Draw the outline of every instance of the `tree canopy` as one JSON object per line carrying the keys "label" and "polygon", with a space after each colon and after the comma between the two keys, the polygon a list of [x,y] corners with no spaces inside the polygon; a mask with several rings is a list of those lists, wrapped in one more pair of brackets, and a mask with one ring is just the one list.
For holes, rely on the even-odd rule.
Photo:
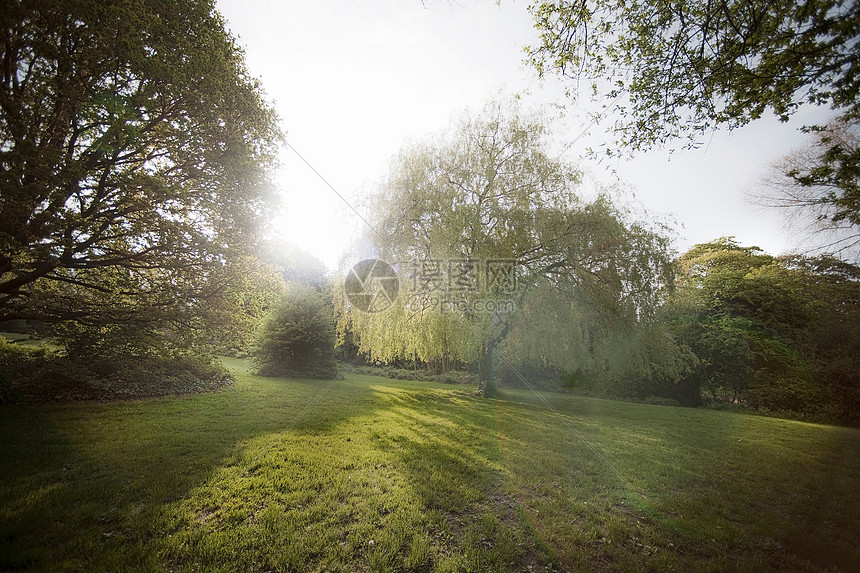
{"label": "tree canopy", "polygon": [[262,242],[260,249],[260,257],[276,267],[284,281],[305,284],[321,289],[329,285],[330,280],[325,264],[315,256],[292,243],[282,240],[270,240]]}
{"label": "tree canopy", "polygon": [[[521,337],[535,337],[551,348],[555,331],[543,322],[538,308],[561,314],[561,321],[570,320],[576,310],[583,308],[600,324],[633,326],[652,312],[672,270],[667,238],[644,225],[629,222],[605,194],[590,202],[578,196],[579,174],[573,167],[552,153],[547,120],[536,113],[523,112],[515,102],[491,102],[479,113],[465,115],[448,133],[409,146],[393,159],[390,172],[378,190],[372,218],[379,256],[402,270],[406,291],[383,313],[348,312],[344,316],[358,338],[359,349],[379,361],[416,357],[423,360],[443,356],[479,364],[482,381],[492,392],[495,351],[514,326]],[[547,307],[529,294],[537,288],[561,293],[570,312],[557,305]],[[507,262],[513,280],[504,285],[491,280],[493,264]],[[557,354],[529,353],[527,348],[518,354],[550,363],[571,358],[560,346]],[[598,329],[581,328],[589,354]]]}
{"label": "tree canopy", "polygon": [[860,112],[860,66],[858,62],[858,37],[860,33],[860,5],[840,0],[736,0],[722,1],[700,0],[630,2],[623,0],[579,0],[554,2],[538,1],[531,6],[541,43],[530,48],[531,61],[541,74],[552,73],[589,84],[617,119],[614,129],[617,144],[636,151],[683,136],[694,142],[706,130],[721,126],[737,128],[761,117],[768,109],[785,121],[804,103],[827,105],[854,119]]}
{"label": "tree canopy", "polygon": [[19,318],[88,323],[151,323],[158,320],[179,321],[205,296],[214,274],[250,243],[268,195],[267,171],[280,136],[274,113],[245,67],[243,53],[226,30],[212,0],[91,2],[62,0],[6,2],[0,16],[0,222],[0,320]]}
{"label": "tree canopy", "polygon": [[799,415],[831,421],[851,421],[860,416],[857,373],[860,342],[857,331],[860,288],[857,267],[830,257],[773,257],[754,247],[743,247],[732,239],[724,238],[695,246],[679,258],[678,288],[665,307],[662,318],[678,341],[688,346],[698,359],[698,364],[680,384],[702,389],[714,400],[739,400],[754,408],[795,416]]}
{"label": "tree canopy", "polygon": [[[505,293],[485,292],[476,288],[449,288],[443,275],[451,262],[466,276],[482,274],[482,265],[495,260],[508,261],[511,273],[521,273],[520,264],[527,255],[535,267],[541,263],[541,230],[554,211],[569,209],[576,201],[573,191],[579,173],[547,153],[547,126],[537,117],[520,114],[515,103],[491,102],[480,114],[464,115],[450,133],[410,145],[393,159],[391,170],[378,191],[371,220],[380,236],[370,236],[379,243],[380,257],[404,269],[417,274],[411,281],[408,276],[403,284],[416,287],[400,296],[392,308],[381,314],[349,314],[363,352],[368,350],[374,359],[387,361],[400,356],[416,356],[423,360],[445,356],[456,360],[475,361],[482,357],[485,383],[490,381],[493,349],[509,328],[508,316],[497,312],[473,312],[473,303],[485,296],[519,296],[519,284]],[[450,302],[450,309],[439,307]]]}

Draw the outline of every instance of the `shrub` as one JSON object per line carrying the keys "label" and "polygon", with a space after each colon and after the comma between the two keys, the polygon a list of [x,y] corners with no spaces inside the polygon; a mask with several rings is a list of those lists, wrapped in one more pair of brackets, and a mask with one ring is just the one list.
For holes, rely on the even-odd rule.
{"label": "shrub", "polygon": [[338,376],[334,353],[335,337],[333,311],[330,301],[314,288],[306,285],[292,284],[275,307],[265,319],[257,335],[252,353],[258,372],[265,376],[282,376],[330,379]]}
{"label": "shrub", "polygon": [[435,375],[435,380],[441,383],[448,384],[459,384],[463,385],[468,384],[477,384],[478,382],[477,375],[464,370],[458,370],[454,371],[449,371],[436,376]]}
{"label": "shrub", "polygon": [[78,400],[106,400],[144,398],[211,391],[233,383],[228,372],[210,357],[185,354],[156,354],[144,357],[111,358],[67,355],[41,348],[29,348],[7,343],[0,338],[0,404],[51,402]]}

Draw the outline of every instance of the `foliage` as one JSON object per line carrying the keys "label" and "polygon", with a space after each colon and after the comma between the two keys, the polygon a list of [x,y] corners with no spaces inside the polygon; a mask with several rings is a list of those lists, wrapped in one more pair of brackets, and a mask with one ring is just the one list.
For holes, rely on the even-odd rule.
{"label": "foliage", "polygon": [[[423,360],[445,357],[477,364],[484,391],[494,392],[495,353],[514,327],[519,342],[505,343],[505,352],[522,349],[517,361],[569,362],[575,360],[559,341],[575,334],[566,323],[579,313],[591,317],[609,330],[631,329],[654,312],[671,270],[668,240],[659,230],[629,220],[605,193],[589,203],[577,197],[578,171],[552,153],[548,119],[536,112],[525,112],[514,102],[489,102],[480,113],[464,116],[449,133],[407,147],[393,160],[390,172],[378,190],[373,218],[379,257],[405,270],[401,294],[389,309],[376,313],[344,312],[340,332],[351,330],[358,339],[359,350],[384,363],[399,358]],[[427,280],[425,262],[439,261],[480,274],[489,261],[510,261],[516,276],[515,285],[507,291],[496,284],[460,287],[439,278]],[[603,331],[580,329],[582,356],[590,355]],[[509,301],[512,312],[481,312],[478,301]],[[561,304],[546,303],[541,296],[561,298]],[[556,352],[549,356],[543,345],[555,345]],[[340,308],[350,309],[345,297],[340,296]]]}
{"label": "foliage", "polygon": [[196,301],[178,307],[151,305],[145,300],[129,299],[116,306],[105,300],[105,293],[79,292],[78,304],[104,305],[93,313],[79,319],[49,323],[45,333],[61,346],[68,356],[88,356],[98,359],[124,361],[128,359],[151,357],[161,353],[191,352],[204,353],[215,351],[226,354],[248,351],[253,335],[266,313],[284,289],[283,282],[273,269],[252,256],[238,256],[212,268],[199,285]]}
{"label": "foliage", "polygon": [[828,257],[811,259],[798,256],[775,258],[754,247],[742,247],[729,238],[695,246],[680,258],[679,286],[666,308],[663,320],[697,357],[698,363],[684,383],[698,384],[711,400],[741,401],[754,409],[828,421],[851,421],[860,418],[860,388],[856,374],[860,369],[860,335],[850,326],[860,319],[860,283],[856,280],[858,268]]}
{"label": "foliage", "polygon": [[260,257],[277,268],[285,281],[289,282],[306,284],[319,289],[327,287],[330,281],[325,264],[312,254],[289,242],[272,240],[262,243]]}
{"label": "foliage", "polygon": [[189,324],[191,313],[207,294],[207,282],[249,244],[267,196],[267,173],[279,135],[272,109],[264,102],[259,85],[246,71],[243,55],[210,0],[180,2],[154,0],[95,3],[80,0],[7,2],[0,17],[3,80],[0,84],[0,310],[0,319],[30,318],[94,326],[124,324],[122,328],[152,330]]}
{"label": "foliage", "polygon": [[217,390],[232,383],[232,377],[219,365],[206,356],[161,352],[146,356],[98,357],[83,354],[71,355],[43,348],[29,348],[7,343],[0,336],[0,404],[76,401],[81,400],[108,400],[148,398],[167,395],[206,392]]}
{"label": "foliage", "polygon": [[153,323],[141,316],[139,321],[126,320],[119,322],[101,324],[97,323],[62,322],[52,328],[51,333],[63,350],[63,354],[72,357],[88,357],[110,361],[114,360],[119,361],[140,359],[156,355],[169,347],[177,347]]}
{"label": "foliage", "polygon": [[206,285],[206,296],[201,299],[200,336],[207,345],[220,353],[235,354],[248,352],[253,342],[253,337],[266,315],[284,291],[285,284],[276,267],[254,256],[241,256],[216,269],[208,278]]}
{"label": "foliage", "polygon": [[772,165],[770,172],[760,183],[759,199],[763,204],[784,209],[788,212],[790,220],[819,238],[818,245],[814,250],[835,252],[847,259],[860,259],[860,119],[834,121],[825,127],[813,130],[808,143]]}
{"label": "foliage", "polygon": [[541,75],[552,73],[571,79],[591,82],[594,97],[601,98],[604,113],[613,117],[614,144],[606,148],[608,154],[643,150],[687,137],[690,146],[698,146],[702,133],[722,126],[732,129],[746,125],[770,110],[785,122],[804,104],[825,105],[835,110],[835,119],[828,125],[807,126],[814,136],[807,147],[785,158],[766,182],[765,203],[791,208],[799,218],[826,232],[825,250],[856,251],[860,218],[860,154],[857,143],[857,126],[860,119],[860,82],[857,47],[860,36],[860,5],[856,2],[825,0],[793,1],[737,0],[716,2],[701,0],[631,2],[622,0],[579,0],[571,1],[536,1],[530,7],[541,42],[529,49],[531,62]]}
{"label": "foliage", "polygon": [[201,301],[201,320],[205,334],[205,342],[221,353],[236,356],[246,355],[253,343],[254,335],[265,317],[283,294],[287,283],[293,283],[309,285],[321,291],[331,289],[324,264],[315,257],[292,244],[274,241],[264,241],[257,248],[258,254],[240,256],[215,270],[207,280],[205,295]]}
{"label": "foliage", "polygon": [[[520,113],[517,103],[489,102],[480,114],[464,115],[449,134],[410,145],[393,160],[390,172],[377,193],[372,221],[377,232],[381,258],[404,268],[430,261],[460,261],[477,271],[486,261],[499,259],[519,263],[522,256],[536,249],[535,230],[546,212],[573,204],[572,186],[579,178],[575,170],[548,155],[547,126],[542,117]],[[447,289],[447,285],[417,277],[404,283],[413,288],[384,313],[350,313],[346,317],[358,338],[360,351],[369,352],[374,360],[388,361],[397,357],[415,357],[424,361],[441,356],[482,363],[482,378],[488,393],[493,393],[493,351],[508,329],[507,318],[499,313],[471,312],[474,301],[497,294],[473,289]],[[467,311],[444,312],[439,306],[440,301],[463,302]],[[520,294],[512,289],[508,297]]]}
{"label": "foliage", "polygon": [[657,321],[661,304],[670,288],[674,274],[670,242],[665,229],[634,220],[603,194],[595,201],[564,216],[564,231],[543,253],[545,274],[536,276],[531,289],[523,297],[504,348],[513,359],[555,366],[567,372],[581,372],[592,391],[607,395],[625,396],[635,392],[631,385],[636,378],[649,377],[653,379],[676,378],[688,370],[693,357],[671,339]]}
{"label": "foliage", "polygon": [[312,287],[299,284],[290,284],[280,300],[265,319],[257,335],[252,354],[259,372],[266,376],[287,376],[329,379],[337,376],[337,369],[334,357],[335,333],[332,305],[325,296]]}
{"label": "foliage", "polygon": [[557,368],[553,365],[548,366],[532,363],[514,363],[504,360],[499,363],[497,377],[500,388],[536,389],[554,391],[561,391],[564,387]]}
{"label": "foliage", "polygon": [[530,8],[541,36],[539,45],[530,48],[531,62],[541,74],[552,72],[571,79],[593,81],[593,90],[618,117],[614,128],[617,144],[632,149],[645,149],[683,135],[693,141],[706,130],[723,125],[731,129],[749,123],[771,110],[784,121],[806,102],[842,110],[845,117],[858,117],[860,106],[856,45],[860,34],[860,5],[839,0],[812,0],[799,3],[793,0],[738,0],[714,2],[702,0],[632,2],[621,0],[536,1]]}
{"label": "foliage", "polygon": [[654,396],[648,396],[644,401],[645,404],[653,405],[672,406],[680,406],[681,404],[677,400],[670,398],[666,398]]}
{"label": "foliage", "polygon": [[472,373],[462,370],[451,370],[441,373],[435,373],[424,367],[411,369],[386,365],[377,365],[371,366],[363,365],[343,364],[342,368],[348,372],[357,374],[379,376],[399,380],[433,381],[445,384],[476,384],[478,381]]}
{"label": "foliage", "polygon": [[856,329],[860,321],[860,268],[829,256],[809,257],[781,257],[780,264],[804,277],[811,291],[809,295],[815,302],[808,329],[803,333],[801,351],[804,356],[808,356],[816,376],[824,380],[832,400],[831,404],[818,404],[822,408],[834,407],[835,419],[856,423],[860,418],[860,330]]}

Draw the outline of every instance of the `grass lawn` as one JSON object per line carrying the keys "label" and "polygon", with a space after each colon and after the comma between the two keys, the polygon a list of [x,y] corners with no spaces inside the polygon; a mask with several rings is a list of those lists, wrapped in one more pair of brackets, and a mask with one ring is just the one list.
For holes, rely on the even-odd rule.
{"label": "grass lawn", "polygon": [[773,571],[859,571],[860,562],[860,431],[723,412],[632,404],[544,393],[553,410],[531,392],[508,391],[503,400],[480,399],[461,387],[360,376],[329,382],[258,378],[247,373],[244,361],[225,361],[237,374],[238,384],[218,393],[143,401],[0,408],[0,569],[54,571]]}

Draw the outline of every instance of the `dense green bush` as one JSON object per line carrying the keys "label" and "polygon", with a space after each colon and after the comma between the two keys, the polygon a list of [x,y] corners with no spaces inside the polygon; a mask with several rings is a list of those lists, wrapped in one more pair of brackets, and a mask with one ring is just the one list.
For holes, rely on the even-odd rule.
{"label": "dense green bush", "polygon": [[334,352],[335,340],[335,331],[332,305],[325,295],[310,286],[293,283],[265,319],[258,332],[252,352],[256,368],[261,375],[272,376],[306,377],[322,379],[331,379],[338,376]]}
{"label": "dense green bush", "polygon": [[43,348],[31,348],[8,343],[0,337],[0,404],[47,402],[77,400],[107,400],[140,398],[213,391],[233,382],[228,372],[210,357],[185,354],[156,354],[144,357],[108,358],[93,356],[74,356]]}

